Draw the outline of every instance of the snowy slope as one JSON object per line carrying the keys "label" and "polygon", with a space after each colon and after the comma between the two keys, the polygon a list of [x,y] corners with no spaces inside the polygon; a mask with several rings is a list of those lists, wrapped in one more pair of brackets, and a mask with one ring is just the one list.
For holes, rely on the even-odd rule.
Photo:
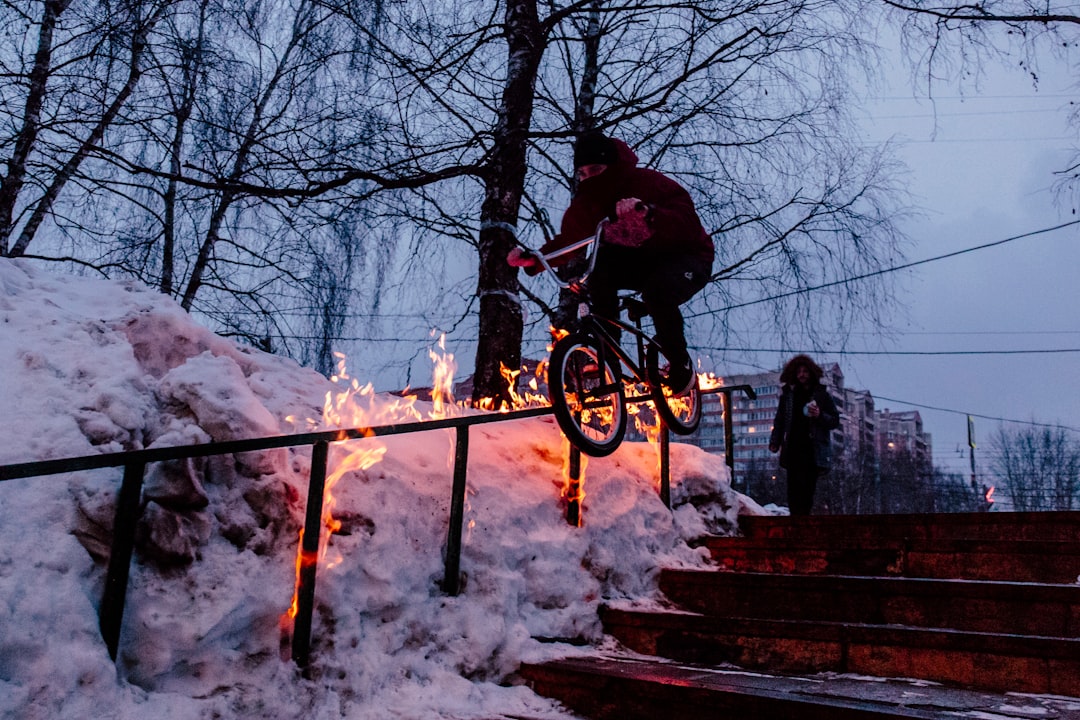
{"label": "snowy slope", "polygon": [[[729,532],[739,512],[762,511],[729,488],[724,461],[687,445],[672,444],[673,513],[657,499],[657,455],[647,443],[627,443],[609,458],[590,460],[586,470],[583,528],[569,527],[561,499],[566,445],[550,417],[481,425],[471,430],[461,595],[449,598],[439,590],[449,515],[453,434],[447,430],[332,445],[330,469],[350,467],[331,488],[340,531],[330,541],[318,571],[311,666],[306,678],[287,657],[291,622],[283,618],[294,588],[297,539],[303,516],[311,448],[152,465],[147,473],[143,514],[116,666],[109,657],[96,625],[114,504],[122,470],[112,469],[0,482],[0,716],[7,718],[157,718],[489,718],[502,714],[557,718],[570,716],[514,681],[519,662],[578,651],[573,645],[534,638],[605,642],[595,616],[606,599],[651,600],[658,566],[705,566],[705,554],[686,543],[706,532]],[[352,395],[339,412],[370,424],[432,415],[433,405],[375,394],[341,376],[335,383],[288,360],[239,346],[200,327],[170,299],[135,283],[52,275],[23,261],[0,259],[0,436],[0,464],[305,431],[328,425],[322,414],[327,393]]]}

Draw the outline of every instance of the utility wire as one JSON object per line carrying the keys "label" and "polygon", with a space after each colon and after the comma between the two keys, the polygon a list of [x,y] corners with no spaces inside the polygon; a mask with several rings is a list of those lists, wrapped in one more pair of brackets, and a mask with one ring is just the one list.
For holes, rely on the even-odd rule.
{"label": "utility wire", "polygon": [[[877,394],[869,390],[865,390],[876,400],[881,400],[896,403],[903,405],[954,414],[974,417],[988,420],[1055,429],[1059,429],[1071,432],[1080,433],[1080,428],[1070,426],[1057,423],[1043,423],[1032,420],[1019,420],[970,412],[913,402]],[[742,363],[765,372],[776,372],[762,366],[751,363]]]}
{"label": "utility wire", "polygon": [[705,316],[807,293],[814,291],[845,284],[933,262],[958,256],[980,250],[991,248],[1029,237],[1054,231],[1080,224],[1080,220],[1074,220],[1056,226],[1033,231],[996,241],[929,258],[891,267],[885,268],[872,272],[772,296],[729,306],[715,310],[691,314],[685,316],[689,318]]}
{"label": "utility wire", "polygon": [[997,416],[986,415],[912,402],[878,395],[871,392],[872,396],[877,400],[899,403],[905,405],[960,415],[966,415],[977,418],[1002,422],[1065,430],[1071,432],[1080,433],[1080,428],[1054,423],[1044,423],[1031,420],[1018,420]]}

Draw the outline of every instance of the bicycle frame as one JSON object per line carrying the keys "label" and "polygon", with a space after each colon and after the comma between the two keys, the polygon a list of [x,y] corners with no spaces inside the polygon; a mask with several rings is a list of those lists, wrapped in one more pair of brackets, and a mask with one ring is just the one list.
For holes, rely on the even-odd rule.
{"label": "bicycle frame", "polygon": [[[617,318],[609,318],[593,314],[587,300],[582,298],[578,311],[577,321],[601,341],[601,362],[606,362],[605,352],[610,350],[630,369],[636,381],[647,382],[645,371],[645,353],[646,343],[659,344],[643,331],[638,319],[634,326]],[[585,281],[594,270],[603,233],[608,221],[605,217],[597,226],[595,234],[545,255],[534,255],[559,286],[580,296]],[[587,268],[580,276],[566,280],[559,276],[549,261],[585,248]],[[636,362],[605,326],[605,322],[608,326],[615,326],[634,335],[638,350]]]}
{"label": "bicycle frame", "polygon": [[[645,370],[645,353],[646,343],[656,343],[641,329],[639,321],[636,325],[632,325],[619,319],[613,319],[593,314],[590,312],[578,318],[579,323],[585,326],[589,332],[600,340],[600,362],[607,362],[606,352],[610,351],[630,370],[635,380],[642,382],[647,382]],[[634,336],[637,347],[637,359],[633,358],[620,342],[616,341],[604,324],[618,327],[625,332],[629,332]]]}

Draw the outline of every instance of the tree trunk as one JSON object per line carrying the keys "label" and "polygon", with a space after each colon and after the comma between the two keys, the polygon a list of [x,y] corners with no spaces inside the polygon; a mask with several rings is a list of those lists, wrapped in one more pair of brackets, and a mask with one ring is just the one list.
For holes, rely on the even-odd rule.
{"label": "tree trunk", "polygon": [[33,67],[28,78],[28,92],[24,110],[22,126],[16,138],[13,154],[7,161],[7,172],[0,183],[0,254],[8,255],[8,243],[13,231],[14,211],[25,180],[27,160],[35,144],[40,126],[40,117],[51,67],[53,44],[53,35],[60,16],[69,4],[70,0],[45,2]]}
{"label": "tree trunk", "polygon": [[481,211],[481,227],[479,239],[479,333],[474,375],[473,401],[491,397],[498,405],[509,401],[509,387],[501,372],[501,366],[517,371],[520,365],[523,316],[518,292],[517,271],[506,263],[506,257],[514,243],[514,232],[523,193],[526,170],[528,134],[532,116],[535,82],[544,44],[535,0],[510,0],[507,6],[505,31],[508,45],[508,71],[499,116],[493,137],[493,146],[485,178],[485,195]]}
{"label": "tree trunk", "polygon": [[88,135],[60,170],[56,174],[42,197],[35,206],[15,243],[10,250],[10,257],[22,256],[41,224],[51,212],[53,205],[60,193],[95,147],[99,144],[107,130],[134,91],[142,75],[141,60],[147,45],[147,37],[164,13],[167,3],[155,9],[133,32],[131,40],[128,73],[125,83]]}

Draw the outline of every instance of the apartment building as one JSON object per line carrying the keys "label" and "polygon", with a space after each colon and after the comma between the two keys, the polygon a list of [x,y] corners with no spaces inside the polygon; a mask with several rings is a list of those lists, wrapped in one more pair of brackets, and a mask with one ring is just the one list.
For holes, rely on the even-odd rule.
{"label": "apartment building", "polygon": [[885,453],[897,450],[904,450],[912,454],[920,466],[932,467],[932,439],[930,434],[923,431],[923,422],[918,411],[891,412],[888,408],[877,413],[876,448],[879,458]]}
{"label": "apartment building", "polygon": [[[911,449],[922,459],[932,463],[930,436],[923,432],[921,418],[917,411],[900,412],[876,411],[873,395],[868,391],[845,387],[844,374],[836,362],[823,367],[823,382],[841,414],[841,426],[832,433],[834,457],[878,456],[882,448],[889,449],[889,443]],[[741,488],[743,479],[754,469],[775,468],[776,456],[769,452],[768,445],[781,390],[780,370],[760,373],[728,375],[723,377],[725,386],[750,385],[758,396],[752,401],[741,393],[732,393],[733,470],[736,486]],[[724,454],[724,422],[721,395],[711,395],[703,398],[703,417],[698,432],[684,440],[712,453]]]}

